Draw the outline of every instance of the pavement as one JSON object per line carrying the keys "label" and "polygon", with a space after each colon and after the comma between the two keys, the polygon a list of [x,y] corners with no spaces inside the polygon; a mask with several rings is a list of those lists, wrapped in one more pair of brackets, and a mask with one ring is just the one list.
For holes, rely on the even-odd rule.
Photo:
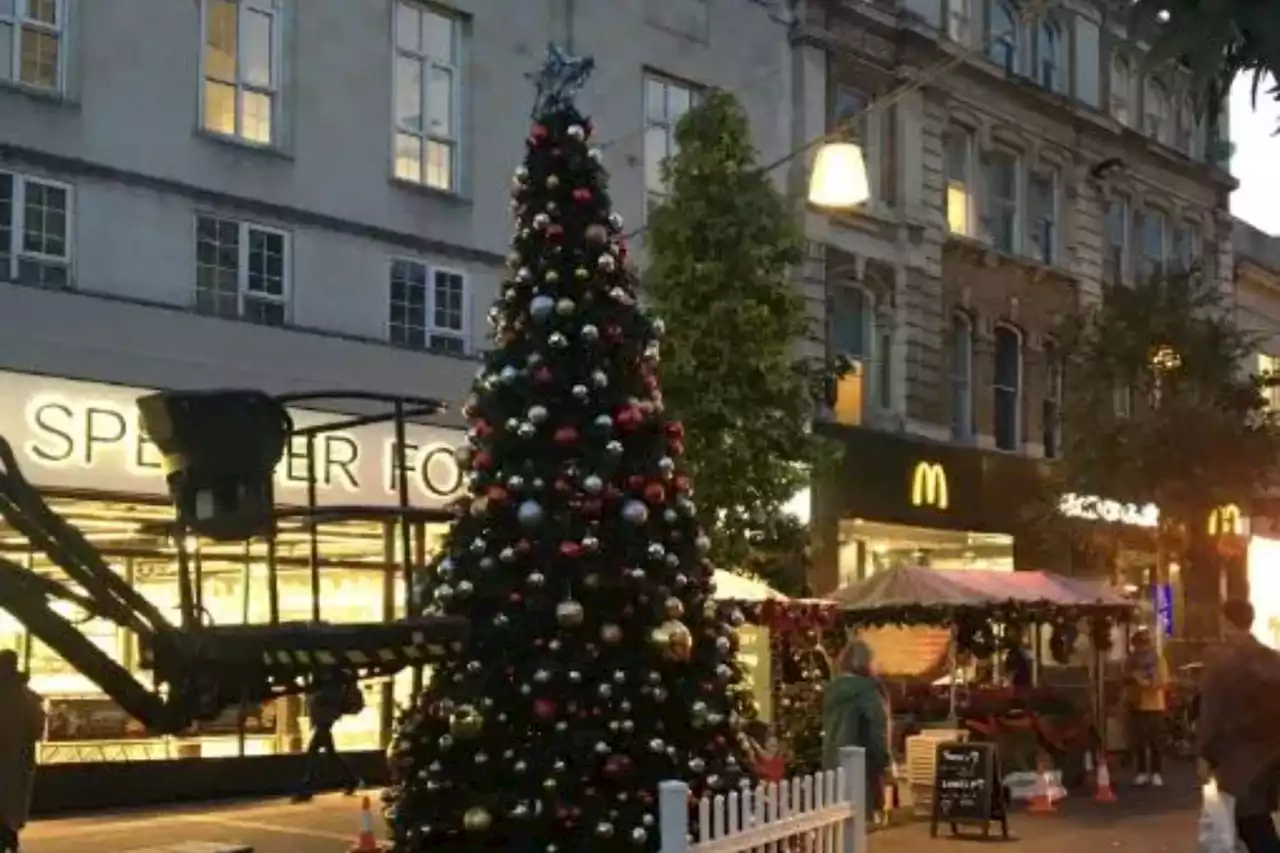
{"label": "pavement", "polygon": [[[240,801],[96,814],[36,821],[27,828],[23,838],[24,853],[248,853],[345,853],[356,838],[360,823],[360,799],[325,793],[308,804],[296,805],[285,799]],[[931,840],[928,824],[917,823],[872,833],[869,853],[973,853],[976,847],[994,846],[1016,853],[1195,853],[1199,795],[1192,779],[1171,779],[1171,786],[1158,791],[1117,786],[1118,803],[1098,804],[1077,796],[1061,802],[1053,815],[1036,815],[1016,807],[1010,818],[1011,841],[1003,841],[996,830],[987,842],[971,829],[962,839],[950,839],[948,827],[939,827],[939,837]],[[370,791],[376,838],[386,838],[379,813],[378,791]]]}

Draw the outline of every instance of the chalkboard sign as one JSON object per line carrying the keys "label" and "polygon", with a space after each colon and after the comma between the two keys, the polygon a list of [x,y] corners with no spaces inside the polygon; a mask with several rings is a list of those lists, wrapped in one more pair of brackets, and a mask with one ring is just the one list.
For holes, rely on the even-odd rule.
{"label": "chalkboard sign", "polygon": [[983,836],[989,836],[991,822],[999,821],[1003,837],[1008,838],[1007,814],[999,756],[995,745],[990,743],[971,743],[947,742],[938,744],[932,798],[931,836],[936,837],[939,823],[949,824],[953,834],[958,834],[961,825],[982,827]]}

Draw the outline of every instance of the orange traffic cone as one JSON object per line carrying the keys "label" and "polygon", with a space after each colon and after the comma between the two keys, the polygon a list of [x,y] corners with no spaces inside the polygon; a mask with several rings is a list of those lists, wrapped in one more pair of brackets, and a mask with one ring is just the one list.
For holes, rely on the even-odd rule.
{"label": "orange traffic cone", "polygon": [[1104,803],[1116,803],[1117,798],[1113,789],[1110,777],[1107,758],[1103,755],[1097,762],[1095,793],[1095,802]]}
{"label": "orange traffic cone", "polygon": [[356,842],[349,849],[349,853],[382,853],[383,847],[375,838],[371,810],[370,798],[366,795],[362,801],[360,819],[360,827]]}
{"label": "orange traffic cone", "polygon": [[1049,770],[1043,759],[1038,761],[1037,776],[1033,795],[1030,801],[1028,810],[1033,813],[1051,813],[1056,811],[1052,800]]}

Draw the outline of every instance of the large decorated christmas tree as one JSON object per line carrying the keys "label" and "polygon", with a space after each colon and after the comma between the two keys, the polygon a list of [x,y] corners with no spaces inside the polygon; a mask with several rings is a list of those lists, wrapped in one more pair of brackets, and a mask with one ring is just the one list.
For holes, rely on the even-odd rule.
{"label": "large decorated christmas tree", "polygon": [[691,483],[681,471],[683,427],[664,418],[658,371],[663,324],[638,307],[635,276],[628,270],[620,216],[612,211],[592,125],[573,104],[593,64],[552,47],[538,76],[535,115],[511,189],[516,222],[506,277],[490,317],[496,337],[467,404],[469,451],[460,454],[470,485],[439,559],[424,570],[420,587],[424,610],[469,618],[473,637],[461,659],[438,668],[416,706],[404,713],[391,756],[399,780],[386,797],[396,850],[515,851],[544,853],[658,848],[657,790],[662,779],[686,779],[696,793],[729,791],[744,779],[734,687],[739,678],[735,625],[712,603],[712,568],[704,556],[709,543],[697,530]]}

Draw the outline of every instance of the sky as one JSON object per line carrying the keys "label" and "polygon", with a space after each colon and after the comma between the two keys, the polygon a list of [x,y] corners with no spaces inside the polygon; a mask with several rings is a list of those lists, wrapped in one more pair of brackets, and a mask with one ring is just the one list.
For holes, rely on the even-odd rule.
{"label": "sky", "polygon": [[1251,105],[1249,77],[1240,77],[1232,89],[1230,106],[1230,130],[1235,149],[1230,169],[1241,185],[1231,196],[1231,212],[1268,234],[1280,236],[1280,205],[1277,201],[1276,159],[1280,157],[1280,136],[1272,135],[1280,125],[1280,104],[1265,94],[1272,84],[1269,78],[1259,89],[1259,99],[1256,111]]}

